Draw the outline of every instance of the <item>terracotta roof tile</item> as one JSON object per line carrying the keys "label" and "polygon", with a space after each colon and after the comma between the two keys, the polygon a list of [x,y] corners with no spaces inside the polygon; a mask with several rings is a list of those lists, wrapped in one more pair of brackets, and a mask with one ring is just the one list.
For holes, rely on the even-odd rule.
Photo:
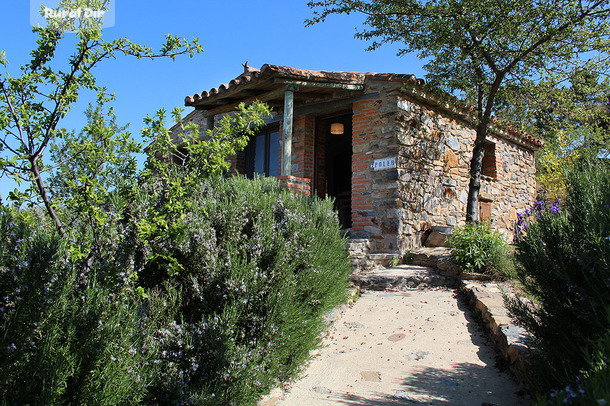
{"label": "terracotta roof tile", "polygon": [[[300,69],[284,66],[265,64],[259,69],[248,66],[246,61],[244,65],[244,72],[228,83],[185,98],[185,106],[194,106],[198,102],[207,98],[227,93],[247,84],[272,78],[281,78],[305,81],[315,81],[331,83],[363,84],[367,78],[378,80],[403,82],[410,85],[414,88],[418,88],[418,97],[438,105],[437,97],[423,89],[425,81],[411,74],[406,74],[362,72],[325,71]],[[543,146],[544,142],[524,132],[514,128],[507,123],[500,120],[494,119],[493,123],[497,129],[504,131],[511,136],[528,142],[539,147]],[[471,108],[465,107],[464,103],[455,98],[455,103],[448,101],[452,110],[459,110],[461,114],[472,115]],[[447,95],[453,100],[453,96]]]}
{"label": "terracotta roof tile", "polygon": [[252,68],[244,64],[245,71],[227,84],[222,84],[216,88],[204,91],[185,98],[185,105],[190,106],[201,100],[205,99],[212,96],[219,95],[240,86],[256,80],[274,77],[278,77],[291,78],[297,80],[306,80],[330,82],[357,84],[363,83],[368,76],[378,80],[399,81],[409,81],[415,84],[424,84],[423,79],[417,79],[414,75],[404,74],[379,73],[369,72],[364,73],[360,72],[326,71],[300,69],[284,66],[266,64],[262,66],[260,70]]}

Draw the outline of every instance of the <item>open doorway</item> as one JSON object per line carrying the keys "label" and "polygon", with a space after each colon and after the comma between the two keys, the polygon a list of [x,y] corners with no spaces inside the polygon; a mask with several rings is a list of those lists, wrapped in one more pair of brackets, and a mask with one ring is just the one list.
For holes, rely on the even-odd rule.
{"label": "open doorway", "polygon": [[351,168],[352,158],[352,113],[343,114],[329,117],[320,118],[317,123],[317,141],[316,150],[317,166],[316,187],[318,196],[322,197],[326,195],[333,197],[335,201],[334,205],[338,213],[339,221],[344,229],[351,229],[351,184],[352,172]]}

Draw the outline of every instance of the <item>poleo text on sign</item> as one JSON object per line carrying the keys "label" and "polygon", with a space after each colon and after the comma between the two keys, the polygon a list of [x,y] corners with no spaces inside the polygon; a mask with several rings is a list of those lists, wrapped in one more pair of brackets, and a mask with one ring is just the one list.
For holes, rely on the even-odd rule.
{"label": "poleo text on sign", "polygon": [[373,162],[371,166],[373,170],[380,170],[391,169],[396,168],[396,157],[387,157],[389,158],[375,159]]}

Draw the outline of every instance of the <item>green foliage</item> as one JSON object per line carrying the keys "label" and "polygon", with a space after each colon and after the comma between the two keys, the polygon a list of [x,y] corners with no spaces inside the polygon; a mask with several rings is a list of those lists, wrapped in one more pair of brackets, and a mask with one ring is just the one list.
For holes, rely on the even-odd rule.
{"label": "green foliage", "polygon": [[566,174],[574,160],[578,158],[579,151],[574,146],[575,141],[567,134],[561,132],[556,135],[554,142],[545,144],[545,148],[538,153],[537,158],[537,171],[536,173],[537,179],[544,190],[547,198],[554,199],[565,199],[567,191],[567,183]]}
{"label": "green foliage", "polygon": [[553,390],[548,396],[540,396],[537,403],[541,405],[563,405],[567,404],[576,405],[606,405],[610,400],[610,388],[608,384],[610,381],[610,369],[608,362],[607,354],[610,354],[610,332],[606,332],[605,336],[593,342],[591,352],[586,354],[587,366],[576,379],[574,383],[567,385],[562,390]]}
{"label": "green foliage", "polygon": [[[260,103],[254,103],[249,106],[239,105],[234,113],[223,117],[215,128],[202,135],[193,123],[186,125],[180,123],[181,129],[177,134],[170,134],[165,125],[165,111],[159,111],[154,118],[147,117],[143,134],[146,140],[150,141],[148,148],[149,157],[145,168],[140,174],[141,190],[131,192],[132,198],[137,200],[137,193],[143,192],[148,195],[159,197],[152,204],[153,210],[147,210],[139,220],[137,227],[139,240],[146,244],[151,243],[168,235],[175,237],[186,232],[186,213],[196,208],[191,197],[201,185],[202,179],[223,174],[229,168],[228,157],[243,149],[247,145],[248,137],[256,131],[264,122],[264,118],[269,115],[269,107]],[[179,113],[174,111],[175,120],[180,121]],[[178,263],[174,263],[176,270],[180,267]],[[162,255],[154,252],[149,255]]]}
{"label": "green foliage", "polygon": [[606,62],[594,57],[577,69],[562,75],[555,72],[547,72],[542,80],[523,80],[522,85],[511,92],[504,94],[497,113],[502,118],[519,125],[522,130],[544,139],[547,146],[557,150],[560,156],[582,147],[599,149],[607,148],[610,141],[609,120],[610,105],[608,98],[610,91],[610,80],[604,72],[604,67],[599,67]]}
{"label": "green foliage", "polygon": [[[181,109],[175,109],[172,113],[175,122],[180,126],[180,130],[173,134],[168,131],[165,125],[165,111],[161,110],[153,117],[148,117],[144,120],[145,124],[142,134],[148,145],[147,150],[149,157],[144,175],[149,179],[153,178],[160,179],[178,178],[183,180],[185,187],[198,184],[200,178],[212,175],[218,176],[226,172],[231,167],[227,159],[245,148],[250,138],[264,123],[264,119],[270,116],[270,111],[267,105],[259,102],[255,102],[247,106],[242,103],[230,114],[224,116],[214,125],[214,129],[201,134],[197,125],[193,123],[184,124],[181,120]],[[176,172],[180,172],[180,176],[176,176]]]}
{"label": "green foliage", "polygon": [[[141,239],[135,256],[141,260],[139,279],[142,286],[153,290],[166,281],[170,281],[183,292],[180,314],[183,318],[182,329],[172,343],[185,359],[195,359],[200,368],[194,370],[181,359],[172,360],[184,373],[179,376],[168,376],[163,380],[169,384],[155,390],[155,399],[195,399],[199,402],[209,402],[213,393],[218,403],[248,404],[253,402],[277,381],[293,376],[317,342],[317,337],[323,328],[322,315],[344,299],[350,270],[338,221],[329,201],[304,199],[280,188],[274,179],[262,178],[252,181],[239,176],[228,179],[210,178],[191,193],[188,202],[191,209],[181,217],[169,217],[168,233],[148,235],[145,242]],[[134,212],[143,208],[158,206],[159,194],[150,194],[151,201],[133,207]],[[198,343],[192,348],[178,343]],[[204,382],[200,378],[202,373],[208,378]],[[134,240],[140,232],[134,229]],[[185,395],[177,390],[184,387]]]}
{"label": "green foliage", "polygon": [[[0,300],[0,368],[4,371],[0,379],[0,403],[4,405],[35,404],[53,405],[58,404],[138,404],[147,392],[147,388],[159,372],[150,367],[157,354],[155,347],[148,346],[147,337],[161,324],[167,324],[173,317],[171,307],[161,305],[155,294],[145,303],[133,293],[134,280],[126,274],[127,267],[117,269],[118,257],[114,251],[83,261],[71,259],[68,241],[62,239],[54,229],[34,228],[3,208],[0,217],[0,288],[3,294]],[[163,300],[171,303],[168,297]]]}
{"label": "green foliage", "polygon": [[[428,79],[450,92],[458,90],[469,96],[476,106],[479,91],[484,94],[483,103],[494,102],[493,87],[509,92],[520,86],[522,80],[536,77],[547,70],[577,66],[584,63],[578,54],[594,50],[604,52],[610,35],[610,30],[606,23],[608,15],[607,3],[598,1],[500,1],[478,1],[358,0],[309,1],[309,6],[314,9],[314,17],[306,22],[312,24],[324,21],[329,15],[359,13],[365,14],[364,27],[357,32],[356,38],[373,41],[369,49],[375,49],[385,43],[400,43],[400,54],[416,52],[420,58],[428,61],[425,67]],[[598,66],[603,72],[603,61],[598,61]],[[590,64],[596,58],[589,58]]]}
{"label": "green foliage", "polygon": [[607,161],[596,157],[580,158],[568,174],[568,194],[562,208],[558,201],[548,208],[542,201],[519,219],[516,238],[519,279],[529,296],[533,298],[533,304],[516,300],[509,302],[509,309],[516,319],[533,337],[539,356],[535,358],[539,389],[543,391],[567,385],[573,385],[577,375],[587,369],[587,353],[592,353],[592,342],[600,339],[608,333],[610,326],[607,313],[610,303],[609,261],[610,253],[610,174]]}
{"label": "green foliage", "polygon": [[[63,223],[58,214],[43,175],[51,169],[43,158],[52,142],[61,145],[65,139],[67,147],[75,143],[72,135],[58,125],[70,111],[82,92],[93,92],[97,94],[99,103],[104,103],[111,99],[105,88],[97,84],[91,70],[102,61],[115,58],[122,54],[140,58],[174,57],[183,54],[191,55],[202,50],[197,40],[187,41],[168,34],[158,53],[147,47],[135,44],[124,38],[108,41],[103,41],[99,22],[92,21],[84,27],[79,27],[74,46],[74,51],[66,67],[60,68],[55,60],[55,52],[64,37],[62,31],[51,25],[46,28],[37,27],[32,30],[38,34],[37,46],[31,53],[32,61],[21,68],[20,76],[13,76],[8,72],[0,73],[0,173],[4,176],[12,176],[18,183],[25,182],[31,186],[26,193],[14,193],[10,195],[18,204],[30,199],[43,202],[46,210],[61,234],[65,232]],[[62,7],[68,7],[77,3],[62,1]],[[89,148],[82,148],[81,154],[89,153]],[[2,65],[7,66],[3,52]],[[133,141],[125,139],[125,144],[129,145]],[[72,147],[73,154],[79,152]],[[97,148],[97,153],[105,150]],[[114,158],[108,157],[109,162]]]}
{"label": "green foliage", "polygon": [[71,133],[66,133],[62,140],[54,140],[50,149],[51,154],[50,159],[55,169],[49,176],[49,195],[56,205],[63,222],[70,227],[76,224],[89,227],[93,238],[81,242],[79,248],[84,251],[101,244],[100,240],[107,227],[120,216],[120,213],[108,211],[108,208],[115,196],[137,187],[137,163],[135,154],[141,152],[141,147],[124,128],[118,126],[112,109],[107,109],[102,100],[94,107],[90,105],[86,112],[88,122],[78,135]]}
{"label": "green foliage", "polygon": [[[236,113],[226,115],[212,130],[200,135],[196,125],[180,123],[180,111],[174,111],[178,131],[170,133],[165,124],[165,111],[146,119],[143,133],[148,143],[149,158],[143,171],[136,168],[134,155],[141,148],[121,126],[107,105],[112,98],[94,79],[91,70],[97,63],[122,53],[140,58],[200,52],[200,45],[169,36],[158,53],[124,39],[105,42],[96,23],[63,27],[59,20],[48,29],[35,29],[39,36],[38,46],[32,53],[32,62],[21,69],[21,76],[0,75],[0,171],[32,184],[28,193],[12,195],[17,204],[11,210],[0,205],[0,370],[0,403],[4,405],[35,404],[56,405],[63,404],[252,404],[280,380],[293,376],[314,347],[323,328],[323,314],[344,300],[350,268],[340,227],[330,202],[299,197],[282,189],[276,181],[268,179],[221,178],[228,165],[226,158],[240,151],[270,112],[262,103],[238,107]],[[87,111],[88,123],[78,135],[59,128],[59,123],[83,90],[98,92],[98,104]],[[76,48],[66,71],[50,66],[64,29],[77,29]],[[18,204],[32,197],[33,208],[24,211]],[[66,7],[87,1],[61,2]],[[50,153],[52,168],[42,155]],[[4,53],[0,53],[0,63],[6,67]]]}
{"label": "green foliage", "polygon": [[492,229],[491,225],[487,223],[468,223],[455,229],[449,239],[453,260],[462,272],[478,273],[480,272],[492,275],[503,277],[511,276],[512,261],[509,257],[509,251],[508,246],[502,234]]}
{"label": "green foliage", "polygon": [[[411,0],[312,0],[307,5],[315,9],[313,17],[306,24],[320,23],[332,14],[350,14],[355,12],[364,14],[364,28],[357,31],[356,38],[373,41],[369,49],[375,49],[385,43],[400,43],[399,55],[414,52],[425,61],[426,77],[432,85],[465,98],[472,106],[477,135],[475,140],[470,168],[470,180],[466,216],[468,223],[477,220],[478,198],[485,141],[494,113],[502,103],[516,103],[520,97],[531,97],[529,84],[538,82],[551,76],[562,81],[574,76],[574,72],[583,70],[607,74],[609,67],[607,51],[610,37],[609,10],[606,0],[546,0],[533,2],[528,0],[439,0],[433,1]],[[528,109],[520,109],[523,114],[533,114]],[[519,114],[513,114],[511,118],[519,118]]]}
{"label": "green foliage", "polygon": [[99,208],[107,220],[95,244],[86,242],[95,239],[86,217],[75,218],[70,241],[45,226],[36,227],[9,213],[3,213],[0,231],[0,287],[6,296],[0,299],[0,368],[8,372],[2,376],[1,404],[226,404],[252,404],[280,380],[293,377],[316,344],[324,325],[322,315],[344,300],[350,268],[340,227],[330,201],[303,198],[282,189],[274,179],[211,178],[195,185],[181,203],[187,209],[180,214],[165,208],[164,231],[160,232],[161,217],[155,216],[155,223],[146,221],[150,212],[167,204],[165,195],[156,193],[156,187],[143,185],[140,193],[116,198]]}
{"label": "green foliage", "polygon": [[602,154],[610,151],[610,106],[608,96],[610,92],[610,80],[607,75],[597,73],[604,70],[595,65],[601,62],[594,59],[588,61],[586,65],[567,75],[567,80],[559,74],[551,73],[542,80],[523,80],[522,85],[509,94],[502,95],[505,99],[498,108],[497,115],[520,126],[522,130],[545,140],[545,147],[538,151],[536,158],[537,178],[545,191],[546,199],[566,198],[566,171],[583,150],[594,150]]}

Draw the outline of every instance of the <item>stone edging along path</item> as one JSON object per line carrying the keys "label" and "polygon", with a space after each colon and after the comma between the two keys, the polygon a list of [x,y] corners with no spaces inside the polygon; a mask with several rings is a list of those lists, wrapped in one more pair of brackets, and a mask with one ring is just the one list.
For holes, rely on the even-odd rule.
{"label": "stone edging along path", "polygon": [[458,288],[468,299],[472,307],[475,317],[479,317],[481,322],[487,330],[491,339],[498,351],[499,350],[513,375],[527,386],[529,379],[527,368],[527,360],[529,339],[524,329],[514,324],[508,315],[504,302],[503,294],[510,295],[514,294],[508,283],[491,281],[486,275],[472,275],[460,274],[451,260],[450,251],[446,248],[438,247],[436,248],[422,248],[414,252],[412,265],[401,265],[384,269],[376,269],[354,274],[351,278],[352,283],[358,287],[377,290],[388,289],[412,288],[431,286],[453,286]]}
{"label": "stone edging along path", "polygon": [[[481,394],[482,387],[474,387],[467,377],[477,376],[480,370],[470,362],[478,362],[478,357],[452,361],[471,367],[470,372],[450,373],[443,364],[451,356],[462,357],[472,350],[462,346],[463,323],[456,326],[455,335],[449,329],[461,317],[455,308],[449,313],[447,306],[457,306],[444,292],[450,292],[469,309],[470,318],[480,333],[474,334],[472,338],[489,336],[504,360],[496,354],[496,365],[508,368],[518,380],[527,382],[526,363],[527,340],[524,331],[512,325],[504,307],[502,293],[503,285],[495,282],[464,279],[450,262],[447,250],[433,248],[417,252],[413,259],[414,265],[400,265],[388,268],[374,267],[359,271],[352,275],[353,292],[364,291],[364,296],[350,306],[339,308],[327,315],[328,333],[325,339],[329,347],[324,347],[308,367],[304,377],[286,387],[277,389],[257,404],[267,406],[284,404],[376,404],[378,392],[384,393],[388,404],[402,400],[417,403],[434,403],[434,396],[461,404],[489,404],[489,398],[472,403],[475,398],[463,399],[454,392],[467,390],[464,396],[469,397],[470,391]],[[432,351],[423,362],[417,357],[393,364],[403,359],[401,351],[430,350],[421,340],[452,340],[455,336],[458,342],[444,345],[453,348],[455,352],[437,354]],[[399,344],[403,346],[402,340],[395,343],[391,339],[405,328],[409,330],[425,319],[424,330],[416,333],[404,348],[393,348]],[[424,364],[436,373],[412,376],[409,370],[415,363],[419,368]],[[485,388],[501,388],[503,384],[491,384],[483,375],[474,380]],[[388,347],[392,352],[377,361],[376,348]],[[387,322],[380,313],[372,320],[365,317],[372,311],[389,311]],[[416,299],[405,307],[387,306],[395,300],[409,300]],[[398,319],[393,317],[397,310],[410,321],[394,327]],[[345,388],[329,378],[335,375],[350,380]],[[396,373],[411,383],[396,384]],[[370,370],[376,372],[377,379],[362,375]],[[445,294],[444,306],[433,297]],[[408,309],[412,305],[426,313],[413,313]],[[513,401],[497,401],[491,404],[518,404]],[[375,393],[366,394],[368,386],[375,386]],[[479,357],[491,350],[481,347]],[[350,359],[349,368],[345,368],[346,359]],[[369,359],[366,369],[362,361]],[[361,377],[352,375],[361,370]],[[440,377],[439,371],[450,375]],[[356,392],[362,396],[352,398]],[[453,317],[441,319],[448,314]],[[424,394],[424,389],[432,392]]]}
{"label": "stone edging along path", "polygon": [[473,307],[475,314],[481,316],[481,321],[486,327],[495,346],[501,353],[513,375],[527,386],[529,381],[529,376],[527,366],[528,346],[529,340],[524,329],[513,324],[507,313],[504,303],[502,292],[502,286],[495,283],[488,283],[477,281],[462,280],[460,288],[469,299]]}
{"label": "stone edging along path", "polygon": [[452,262],[450,252],[447,248],[422,248],[414,253],[414,263],[432,268],[433,273],[445,275],[445,278],[452,278],[459,289],[468,299],[476,316],[480,316],[480,321],[486,328],[495,347],[500,351],[510,370],[517,379],[527,386],[529,382],[529,374],[527,368],[527,357],[530,350],[528,345],[530,341],[525,330],[514,324],[508,315],[504,302],[504,295],[514,296],[514,292],[509,283],[491,281],[486,275],[474,275],[460,274],[456,267]]}

